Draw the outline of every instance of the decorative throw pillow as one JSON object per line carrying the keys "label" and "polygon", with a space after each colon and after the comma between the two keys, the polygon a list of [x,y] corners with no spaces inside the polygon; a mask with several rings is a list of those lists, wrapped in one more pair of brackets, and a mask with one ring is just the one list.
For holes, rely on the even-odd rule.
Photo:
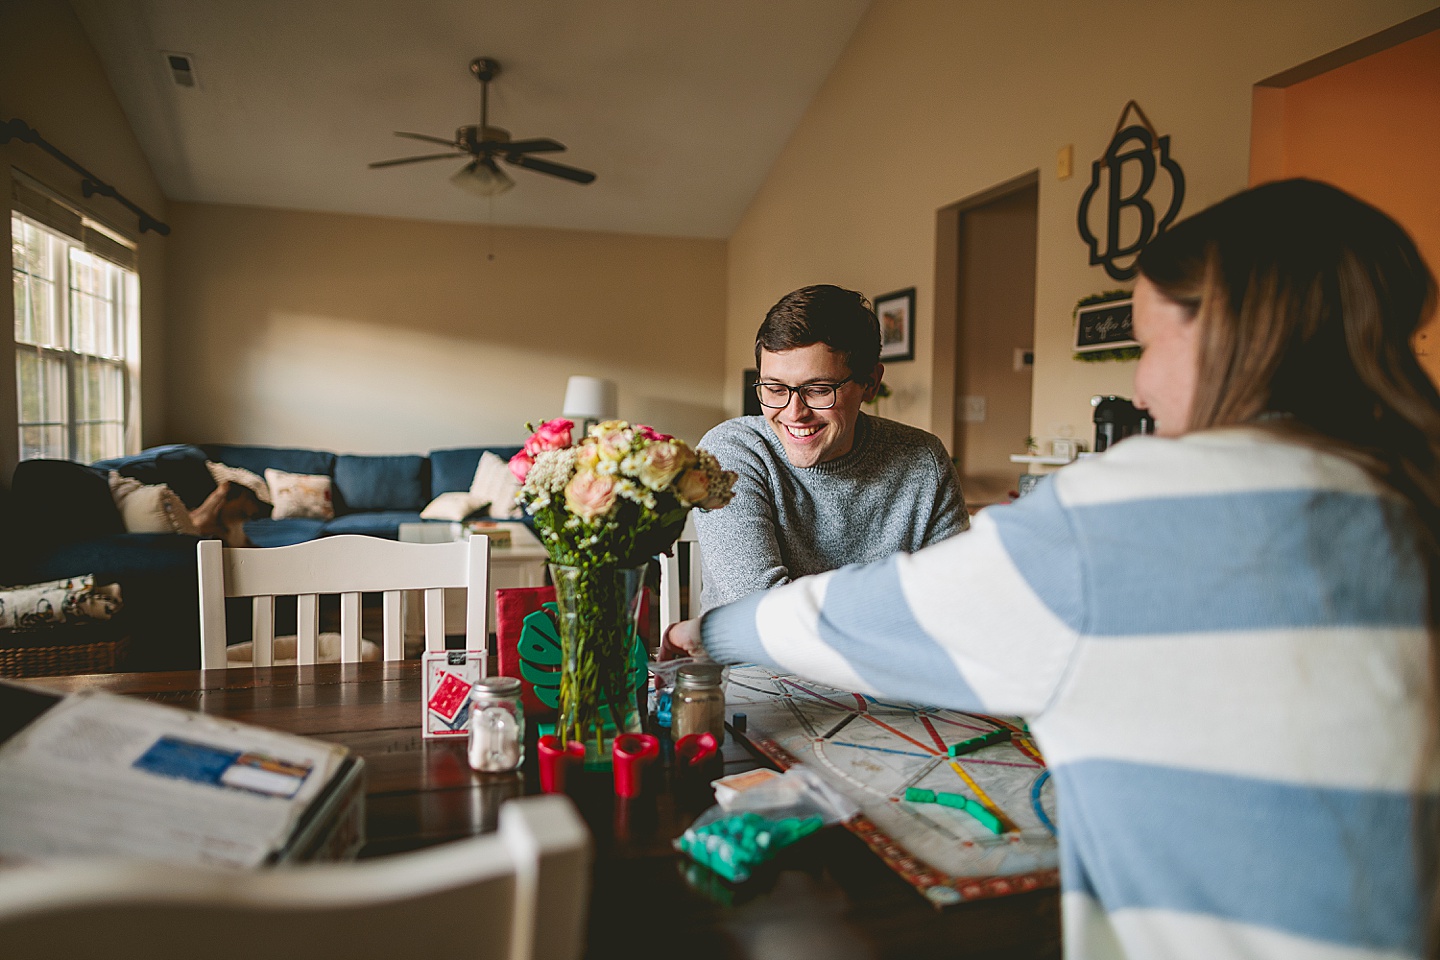
{"label": "decorative throw pillow", "polygon": [[490,503],[489,516],[499,519],[516,519],[523,514],[516,502],[516,496],[519,491],[519,484],[505,461],[493,453],[486,450],[482,455],[470,487],[471,494]]}
{"label": "decorative throw pillow", "polygon": [[460,521],[485,507],[488,501],[468,492],[454,491],[442,493],[428,504],[421,512],[420,516],[424,519]]}
{"label": "decorative throw pillow", "polygon": [[259,475],[247,469],[207,460],[206,465],[217,486],[226,480],[250,488],[262,502],[269,504],[273,502],[266,481]]}
{"label": "decorative throw pillow", "polygon": [[20,632],[30,631],[69,621],[76,622],[109,620],[123,605],[119,584],[95,586],[93,574],[36,584],[0,588],[0,628]]}
{"label": "decorative throw pillow", "polygon": [[265,472],[265,480],[270,492],[274,508],[271,515],[273,519],[306,518],[329,520],[334,518],[332,479],[324,475],[292,474],[269,467]]}
{"label": "decorative throw pillow", "polygon": [[135,479],[111,471],[109,481],[112,496],[121,515],[127,533],[177,533],[197,536],[197,530],[183,501],[166,484],[146,485]]}

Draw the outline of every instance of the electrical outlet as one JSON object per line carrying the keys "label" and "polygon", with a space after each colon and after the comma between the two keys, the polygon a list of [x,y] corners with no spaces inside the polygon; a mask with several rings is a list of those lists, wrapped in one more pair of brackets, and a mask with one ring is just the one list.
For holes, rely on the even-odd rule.
{"label": "electrical outlet", "polygon": [[1069,179],[1073,174],[1074,150],[1073,144],[1067,144],[1057,152],[1057,178],[1061,180]]}
{"label": "electrical outlet", "polygon": [[987,402],[985,396],[963,396],[962,421],[967,422],[984,422],[987,417]]}

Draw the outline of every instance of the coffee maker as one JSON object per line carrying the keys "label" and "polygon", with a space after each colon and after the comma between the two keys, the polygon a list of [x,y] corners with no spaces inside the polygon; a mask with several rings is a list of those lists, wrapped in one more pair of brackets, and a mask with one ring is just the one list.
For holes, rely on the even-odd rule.
{"label": "coffee maker", "polygon": [[1094,408],[1093,419],[1095,434],[1093,451],[1099,453],[1128,436],[1135,434],[1149,434],[1154,432],[1154,422],[1148,412],[1135,407],[1128,398],[1109,395],[1092,397],[1091,403]]}

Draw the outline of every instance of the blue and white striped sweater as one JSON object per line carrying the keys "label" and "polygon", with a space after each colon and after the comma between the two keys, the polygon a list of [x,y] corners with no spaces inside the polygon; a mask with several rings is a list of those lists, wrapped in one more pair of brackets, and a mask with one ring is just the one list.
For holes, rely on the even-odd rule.
{"label": "blue and white striped sweater", "polygon": [[1021,502],[981,513],[969,532],[915,554],[800,580],[706,615],[703,637],[713,656],[727,662],[754,661],[860,691],[952,708],[1027,716],[1054,772],[1059,806],[1066,949],[1070,957],[1154,956],[1412,957],[1420,952],[1420,914],[1412,846],[1413,795],[1424,736],[1427,647],[1425,586],[1412,515],[1349,461],[1248,430],[1223,430],[1172,440],[1132,438],[1102,457],[1069,467]]}

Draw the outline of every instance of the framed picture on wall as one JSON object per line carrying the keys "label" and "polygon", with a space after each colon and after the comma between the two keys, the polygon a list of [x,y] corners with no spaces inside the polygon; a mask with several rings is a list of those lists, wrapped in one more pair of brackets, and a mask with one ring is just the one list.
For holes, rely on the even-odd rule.
{"label": "framed picture on wall", "polygon": [[874,298],[874,309],[880,324],[881,340],[880,361],[887,363],[914,360],[915,312],[915,288],[911,287]]}

